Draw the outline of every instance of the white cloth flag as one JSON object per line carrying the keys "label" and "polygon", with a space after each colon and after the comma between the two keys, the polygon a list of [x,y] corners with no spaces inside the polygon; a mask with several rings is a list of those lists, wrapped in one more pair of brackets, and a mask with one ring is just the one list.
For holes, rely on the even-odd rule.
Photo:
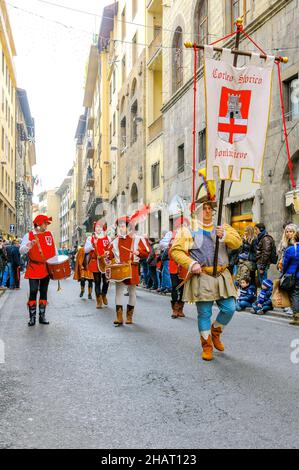
{"label": "white cloth flag", "polygon": [[273,69],[275,58],[270,55],[262,65],[258,54],[253,54],[249,65],[241,68],[233,67],[232,62],[233,55],[230,50],[223,50],[221,61],[213,59],[213,47],[205,46],[205,78],[207,134],[207,180],[214,180],[214,168],[219,168],[219,179],[235,181],[241,181],[242,169],[253,169],[253,182],[260,183],[263,177],[263,164],[270,111]]}

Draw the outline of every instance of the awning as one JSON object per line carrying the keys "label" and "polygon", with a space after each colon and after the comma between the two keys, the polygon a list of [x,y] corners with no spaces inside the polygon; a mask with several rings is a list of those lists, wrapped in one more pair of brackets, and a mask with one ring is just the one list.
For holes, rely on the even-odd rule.
{"label": "awning", "polygon": [[241,194],[236,196],[226,198],[224,204],[224,205],[228,205],[235,204],[241,202],[243,202],[249,200],[254,199],[256,194],[256,191],[252,191],[250,192],[245,194]]}
{"label": "awning", "polygon": [[286,192],[285,198],[286,196],[286,207],[289,207],[294,204],[294,196],[296,193],[298,200],[299,198],[299,190],[294,190],[296,191],[291,191],[287,193]]}

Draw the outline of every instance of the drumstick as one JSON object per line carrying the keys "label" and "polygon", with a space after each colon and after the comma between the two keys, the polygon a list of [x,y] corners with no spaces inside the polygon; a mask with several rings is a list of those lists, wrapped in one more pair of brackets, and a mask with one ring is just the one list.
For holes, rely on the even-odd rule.
{"label": "drumstick", "polygon": [[135,252],[123,246],[121,248],[131,253],[131,254],[135,254],[133,253]]}

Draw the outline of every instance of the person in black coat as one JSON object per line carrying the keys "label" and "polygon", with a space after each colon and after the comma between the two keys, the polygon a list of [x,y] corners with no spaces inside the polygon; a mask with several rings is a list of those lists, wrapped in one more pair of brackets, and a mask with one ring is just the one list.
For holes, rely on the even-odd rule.
{"label": "person in black coat", "polygon": [[20,251],[19,247],[18,242],[14,241],[13,240],[11,249],[12,267],[14,279],[14,287],[17,289],[21,288],[20,287],[20,272],[21,262]]}

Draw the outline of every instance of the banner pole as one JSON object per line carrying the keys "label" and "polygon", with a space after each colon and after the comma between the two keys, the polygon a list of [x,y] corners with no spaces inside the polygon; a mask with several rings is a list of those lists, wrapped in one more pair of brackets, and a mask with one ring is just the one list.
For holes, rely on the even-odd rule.
{"label": "banner pole", "polygon": [[[222,226],[223,205],[224,201],[225,185],[225,180],[221,180],[219,203],[218,213],[217,226]],[[217,235],[216,242],[214,259],[213,272],[213,276],[216,277],[217,275],[218,260],[219,256],[220,239]],[[243,19],[239,18],[236,23],[237,27],[237,31],[235,43],[235,51],[238,51],[239,49],[241,33],[243,28]],[[234,59],[233,66],[236,67],[238,62],[238,54],[234,54]]]}

